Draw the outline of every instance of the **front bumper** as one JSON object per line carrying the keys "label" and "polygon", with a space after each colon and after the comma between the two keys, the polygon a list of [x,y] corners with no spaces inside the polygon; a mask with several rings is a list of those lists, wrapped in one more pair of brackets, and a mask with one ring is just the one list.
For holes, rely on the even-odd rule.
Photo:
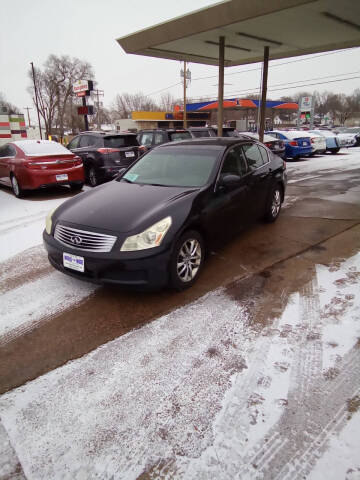
{"label": "front bumper", "polygon": [[[136,253],[144,256],[136,256],[136,258],[126,258],[126,254],[119,252],[102,253],[88,252],[83,250],[72,248],[62,244],[49,235],[44,230],[43,235],[44,245],[48,253],[49,262],[58,270],[66,274],[82,280],[98,284],[110,283],[145,288],[162,288],[168,284],[169,274],[170,249],[160,252],[161,253],[145,251]],[[85,272],[80,272],[64,267],[63,262],[63,252],[73,254],[84,258]]]}

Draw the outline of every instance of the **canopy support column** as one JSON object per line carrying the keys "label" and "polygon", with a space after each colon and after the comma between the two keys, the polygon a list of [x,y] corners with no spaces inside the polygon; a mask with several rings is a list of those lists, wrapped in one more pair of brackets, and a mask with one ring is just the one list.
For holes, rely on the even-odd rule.
{"label": "canopy support column", "polygon": [[218,136],[221,137],[223,132],[223,111],[224,89],[224,69],[225,47],[225,37],[220,35],[219,40],[219,68],[218,73],[219,77],[218,82]]}
{"label": "canopy support column", "polygon": [[184,76],[183,81],[184,79],[183,88],[184,105],[183,112],[183,128],[187,129],[187,120],[186,103],[187,99],[186,98],[186,69],[187,63],[188,62],[184,61]]}
{"label": "canopy support column", "polygon": [[263,72],[262,83],[262,95],[261,99],[260,118],[260,123],[259,138],[260,142],[263,142],[264,133],[265,125],[266,103],[267,91],[268,71],[269,55],[269,47],[265,45],[264,50]]}

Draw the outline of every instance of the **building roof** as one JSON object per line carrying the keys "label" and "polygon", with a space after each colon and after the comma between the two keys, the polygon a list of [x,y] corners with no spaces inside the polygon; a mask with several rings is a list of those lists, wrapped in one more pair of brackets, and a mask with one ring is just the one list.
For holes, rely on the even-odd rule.
{"label": "building roof", "polygon": [[118,39],[118,42],[127,53],[213,65],[219,65],[219,36],[225,36],[225,66],[232,66],[263,61],[263,46],[270,46],[270,60],[346,48],[360,46],[360,2],[351,0],[228,0]]}

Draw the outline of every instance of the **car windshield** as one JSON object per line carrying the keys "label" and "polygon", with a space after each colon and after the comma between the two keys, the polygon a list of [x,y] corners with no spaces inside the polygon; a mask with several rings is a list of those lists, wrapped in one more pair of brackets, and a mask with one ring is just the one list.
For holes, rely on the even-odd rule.
{"label": "car windshield", "polygon": [[207,183],[221,149],[217,148],[195,147],[184,147],[168,148],[164,147],[153,150],[144,156],[118,180],[125,180],[132,183],[148,184],[166,186],[201,187]]}
{"label": "car windshield", "polygon": [[114,136],[110,136],[104,137],[104,147],[109,148],[117,148],[129,146],[137,146],[138,144],[136,137],[136,135],[127,135],[119,136],[121,135],[118,135]]}
{"label": "car windshield", "polygon": [[27,155],[32,156],[55,155],[68,155],[72,153],[59,143],[53,141],[43,140],[26,140],[22,141],[13,142]]}
{"label": "car windshield", "polygon": [[170,132],[169,135],[171,141],[175,141],[191,139],[192,138],[190,132],[186,131],[180,131],[178,132]]}

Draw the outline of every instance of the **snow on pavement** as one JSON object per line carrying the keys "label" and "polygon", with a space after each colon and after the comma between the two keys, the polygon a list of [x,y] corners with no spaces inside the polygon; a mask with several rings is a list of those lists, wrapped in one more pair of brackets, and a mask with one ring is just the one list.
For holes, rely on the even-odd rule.
{"label": "snow on pavement", "polygon": [[[317,267],[314,279],[291,297],[283,314],[259,334],[250,326],[248,305],[238,302],[221,289],[121,337],[74,361],[2,396],[0,400],[0,417],[28,480],[90,478],[134,480],[138,478],[189,479],[306,478],[312,470],[311,480],[323,479],[323,465],[333,465],[337,455],[347,448],[338,471],[358,472],[359,417],[357,395],[360,365],[360,306],[355,296],[360,286],[360,253],[344,263]],[[335,333],[332,329],[338,325],[343,327]]]}
{"label": "snow on pavement", "polygon": [[1,297],[0,324],[0,344],[8,341],[16,336],[23,335],[28,329],[32,329],[41,322],[60,312],[78,304],[83,300],[90,296],[98,287],[94,285],[66,276],[60,272],[55,271],[36,280],[13,289],[5,293]]}

